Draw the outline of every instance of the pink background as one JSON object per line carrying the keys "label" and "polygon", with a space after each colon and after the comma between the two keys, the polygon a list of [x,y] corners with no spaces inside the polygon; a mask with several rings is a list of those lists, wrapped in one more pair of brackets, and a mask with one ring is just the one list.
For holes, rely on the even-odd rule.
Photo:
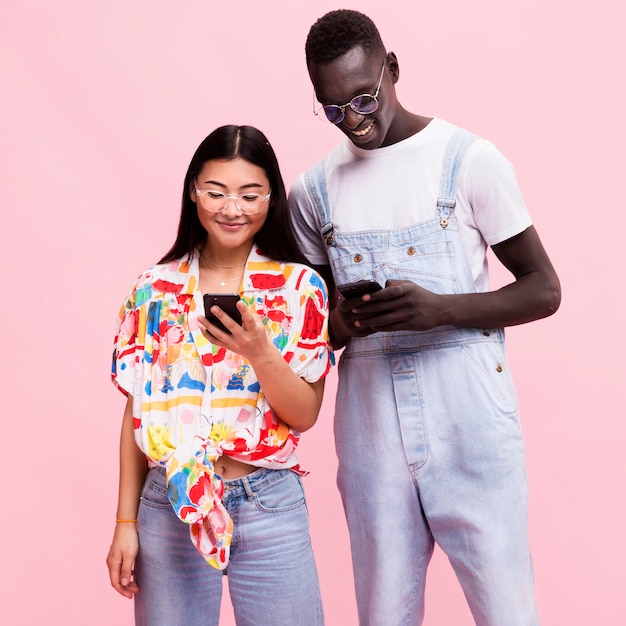
{"label": "pink background", "polygon": [[[311,113],[311,93],[302,48],[310,25],[337,2],[159,2],[110,0],[106,3],[25,1],[4,4],[0,14],[0,237],[2,261],[2,381],[4,385],[1,468],[4,494],[0,612],[6,624],[132,624],[131,604],[110,589],[104,561],[112,533],[116,502],[118,434],[124,400],[108,382],[110,353],[117,309],[135,276],[164,253],[174,238],[183,175],[193,150],[209,131],[223,123],[250,123],[264,130],[277,151],[287,183],[339,141],[339,132],[318,122]],[[563,305],[555,317],[508,331],[509,355],[521,402],[531,489],[531,526],[538,603],[544,626],[625,624],[623,563],[626,558],[624,407],[614,396],[624,389],[624,253],[625,203],[619,185],[624,182],[624,5],[621,0],[565,1],[446,0],[398,5],[362,0],[338,5],[362,9],[375,20],[389,49],[397,53],[402,71],[397,89],[401,100],[410,110],[447,119],[493,140],[514,163],[530,211],[563,281]],[[301,460],[311,472],[306,483],[328,626],[356,624],[346,529],[334,481],[336,463],[332,441],[333,372],[318,426],[304,437]],[[437,552],[429,572],[426,625],[464,626],[472,621],[446,559]],[[228,608],[222,624],[234,624]],[[495,270],[496,284],[508,278]]]}

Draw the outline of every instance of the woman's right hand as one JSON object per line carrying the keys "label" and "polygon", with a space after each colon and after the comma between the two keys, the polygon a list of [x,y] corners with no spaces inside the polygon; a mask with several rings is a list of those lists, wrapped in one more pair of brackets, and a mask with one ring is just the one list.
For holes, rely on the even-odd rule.
{"label": "woman's right hand", "polygon": [[129,522],[122,522],[116,524],[113,540],[106,560],[109,571],[111,584],[116,591],[125,597],[132,599],[134,594],[139,592],[139,587],[133,579],[135,561],[138,551],[138,536],[135,523]]}

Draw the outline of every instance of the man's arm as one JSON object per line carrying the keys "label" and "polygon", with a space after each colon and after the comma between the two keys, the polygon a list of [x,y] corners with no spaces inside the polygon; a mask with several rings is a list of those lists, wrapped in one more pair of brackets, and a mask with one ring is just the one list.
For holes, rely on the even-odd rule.
{"label": "man's arm", "polygon": [[450,325],[467,328],[495,328],[516,325],[549,316],[558,309],[561,297],[561,289],[557,275],[535,229],[531,226],[519,234],[505,241],[493,246],[494,253],[515,278],[513,282],[497,290],[483,293],[459,294],[435,294],[410,281],[400,280],[389,280],[383,290],[363,297],[358,300],[340,302],[339,310],[344,312],[339,323],[336,315],[331,318],[331,326],[335,322],[338,336],[349,333],[353,336],[379,331],[408,330],[428,330],[439,326]]}

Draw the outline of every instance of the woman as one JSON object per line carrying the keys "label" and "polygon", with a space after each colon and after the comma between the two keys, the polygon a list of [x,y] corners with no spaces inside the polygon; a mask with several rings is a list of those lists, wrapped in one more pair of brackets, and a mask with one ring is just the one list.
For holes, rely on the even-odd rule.
{"label": "woman", "polygon": [[[128,396],[121,433],[120,480],[116,527],[107,562],[112,585],[121,595],[135,599],[136,624],[159,625],[218,625],[223,574],[228,573],[230,593],[237,624],[323,624],[319,585],[308,532],[308,518],[295,451],[301,433],[314,425],[321,405],[324,381],[333,359],[327,332],[328,299],[325,284],[315,272],[305,265],[292,237],[285,190],[275,154],[265,136],[253,127],[232,125],[218,128],[198,146],[185,177],[178,235],[169,253],[138,279],[121,311],[113,363],[113,382]],[[209,308],[226,330],[206,319],[202,295],[238,292],[241,326],[216,305]]]}

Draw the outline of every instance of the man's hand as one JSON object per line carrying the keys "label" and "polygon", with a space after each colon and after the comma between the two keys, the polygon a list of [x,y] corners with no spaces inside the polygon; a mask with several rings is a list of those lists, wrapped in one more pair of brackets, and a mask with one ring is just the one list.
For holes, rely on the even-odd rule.
{"label": "man's hand", "polygon": [[340,301],[338,307],[341,321],[348,336],[365,336],[375,332],[384,331],[407,330],[422,331],[446,324],[445,313],[445,297],[433,293],[408,280],[389,280],[381,291],[355,298]]}

